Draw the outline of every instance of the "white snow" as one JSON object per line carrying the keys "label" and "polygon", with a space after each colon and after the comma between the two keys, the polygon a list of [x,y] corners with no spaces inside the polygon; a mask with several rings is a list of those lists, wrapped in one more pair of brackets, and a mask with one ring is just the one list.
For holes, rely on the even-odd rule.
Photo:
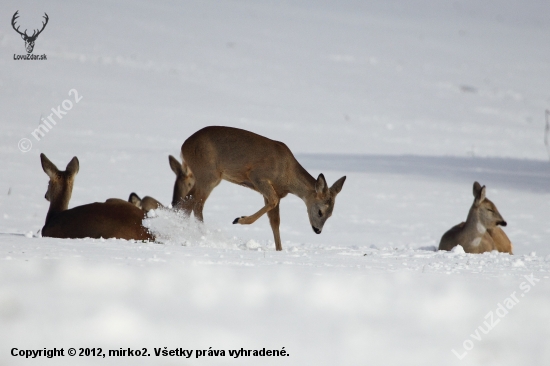
{"label": "white snow", "polygon": [[[464,248],[459,244],[457,245],[451,249],[451,252],[457,254],[465,254]],[[474,244],[475,240],[472,243],[472,245],[477,245],[479,244],[479,240],[476,244]]]}
{"label": "white snow", "polygon": [[[547,365],[550,361],[550,226],[550,153],[544,143],[545,109],[550,108],[549,2],[535,0],[381,1],[215,1],[155,2],[145,1],[77,2],[4,0],[0,42],[0,365],[236,364],[257,365]],[[251,226],[231,225],[234,218],[256,212],[264,202],[256,192],[223,181],[206,202],[204,225],[170,210],[154,210],[144,222],[159,238],[159,244],[109,239],[65,240],[39,237],[49,204],[44,198],[48,179],[41,169],[39,155],[43,152],[62,170],[74,155],[81,161],[69,207],[114,197],[126,199],[131,191],[170,203],[174,180],[166,156],[178,156],[182,142],[194,132],[207,125],[227,125],[246,129],[286,143],[311,175],[325,174],[329,185],[345,174],[348,178],[321,235],[312,232],[303,201],[290,195],[281,201],[282,252],[275,252],[271,229],[265,216]],[[495,252],[473,255],[456,246],[451,252],[436,251],[442,234],[465,219],[473,200],[472,183],[479,180],[509,225],[504,229],[514,245],[514,255]],[[46,348],[148,349],[152,357],[73,357],[28,359],[10,356],[12,348],[38,350]],[[286,357],[155,357],[153,348],[203,350],[268,349],[288,351]],[[45,11],[51,20],[36,41],[34,54],[47,54],[48,61],[14,61],[12,55],[25,53],[23,40],[8,23],[17,9],[22,28],[34,29]],[[31,135],[40,122],[67,99],[73,105],[39,141]],[[520,301],[488,333],[476,332],[513,292]]]}

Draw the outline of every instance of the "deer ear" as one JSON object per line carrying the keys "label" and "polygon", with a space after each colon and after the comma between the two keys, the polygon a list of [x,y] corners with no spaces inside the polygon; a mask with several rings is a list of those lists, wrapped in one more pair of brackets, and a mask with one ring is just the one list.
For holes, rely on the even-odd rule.
{"label": "deer ear", "polygon": [[26,38],[25,34],[21,34],[21,37],[24,41]]}
{"label": "deer ear", "polygon": [[129,197],[128,201],[139,208],[141,208],[141,200],[137,194],[133,192],[132,192]]}
{"label": "deer ear", "polygon": [[176,158],[171,155],[169,155],[169,163],[172,170],[176,175],[180,175],[178,174],[182,173],[182,165]]}
{"label": "deer ear", "polygon": [[480,184],[476,181],[475,181],[473,185],[473,196],[476,197],[477,197],[482,188]]}
{"label": "deer ear", "polygon": [[346,176],[344,176],[338,180],[331,186],[330,191],[334,193],[335,195],[340,193],[341,190],[346,179]]}
{"label": "deer ear", "polygon": [[75,176],[79,171],[79,161],[77,157],[76,156],[72,158],[72,159],[68,164],[66,168],[66,172],[68,172],[71,176]]}
{"label": "deer ear", "polygon": [[475,200],[475,204],[478,205],[484,201],[486,197],[486,187],[484,186],[482,186],[478,192],[478,195],[476,195]]}
{"label": "deer ear", "polygon": [[41,164],[44,172],[51,178],[57,175],[58,175],[59,171],[57,167],[42,153],[40,155],[41,160]]}
{"label": "deer ear", "polygon": [[317,179],[315,186],[316,193],[318,194],[322,194],[327,193],[328,189],[327,184],[325,178],[323,174],[320,174]]}

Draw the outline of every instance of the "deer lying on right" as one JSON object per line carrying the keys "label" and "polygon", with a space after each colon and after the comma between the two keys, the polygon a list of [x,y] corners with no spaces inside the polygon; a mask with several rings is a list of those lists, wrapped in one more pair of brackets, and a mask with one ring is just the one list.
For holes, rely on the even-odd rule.
{"label": "deer lying on right", "polygon": [[79,160],[75,157],[71,160],[64,171],[61,171],[42,153],[40,157],[43,170],[50,178],[45,198],[51,203],[41,232],[43,237],[68,238],[115,238],[154,241],[154,237],[142,224],[144,217],[144,212],[126,201],[118,199],[110,199],[103,203],[92,203],[68,209],[69,202],[71,198],[75,177],[79,170]]}
{"label": "deer lying on right", "polygon": [[486,198],[486,187],[474,182],[473,189],[474,201],[470,209],[466,222],[463,222],[449,229],[442,237],[439,246],[439,250],[450,250],[454,247],[460,244],[466,253],[480,253],[495,250],[512,254],[512,244],[507,236],[499,226],[506,226],[507,224],[497,209],[493,202]]}
{"label": "deer lying on right", "polygon": [[[193,186],[195,182],[194,176],[185,162],[181,163],[173,156],[169,154],[169,163],[172,170],[176,175],[176,179],[173,190],[172,207],[177,208],[179,206]],[[160,208],[165,208],[159,201],[152,197],[147,196],[140,198],[136,193],[132,192],[129,197],[128,202],[129,202],[146,212]]]}

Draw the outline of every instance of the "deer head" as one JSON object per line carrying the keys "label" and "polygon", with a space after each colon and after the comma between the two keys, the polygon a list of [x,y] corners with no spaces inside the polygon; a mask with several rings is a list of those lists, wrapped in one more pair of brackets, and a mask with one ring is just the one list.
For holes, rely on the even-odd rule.
{"label": "deer head", "polygon": [[74,157],[67,166],[65,171],[61,171],[42,153],[40,156],[42,167],[44,171],[48,176],[50,178],[47,191],[45,195],[45,199],[50,202],[50,207],[46,218],[46,222],[53,215],[61,211],[67,210],[72,193],[75,177],[79,170],[79,163],[78,158]]}
{"label": "deer head", "polygon": [[176,175],[176,181],[175,181],[172,205],[174,208],[178,207],[185,198],[195,183],[195,179],[194,175],[191,171],[186,162],[180,163],[176,158],[169,154],[169,163],[171,168]]}
{"label": "deer head", "polygon": [[32,53],[34,47],[35,41],[38,36],[44,29],[48,22],[49,18],[45,12],[45,22],[41,23],[43,24],[42,29],[38,30],[36,29],[31,36],[28,35],[26,29],[23,33],[19,31],[19,25],[16,29],[16,19],[19,18],[17,10],[12,18],[12,26],[15,31],[20,34],[22,38],[25,42],[25,46],[28,54]]}
{"label": "deer head", "polygon": [[342,177],[329,188],[327,183],[323,174],[320,174],[317,179],[315,185],[315,191],[306,199],[306,203],[309,219],[313,230],[316,234],[320,234],[325,222],[332,214],[336,197],[341,190],[346,179],[346,176]]}
{"label": "deer head", "polygon": [[503,226],[507,226],[507,222],[503,218],[493,202],[486,198],[486,187],[481,185],[476,181],[473,186],[473,194],[475,198],[471,210],[471,215],[475,215],[481,225],[486,228],[493,228],[498,225]]}

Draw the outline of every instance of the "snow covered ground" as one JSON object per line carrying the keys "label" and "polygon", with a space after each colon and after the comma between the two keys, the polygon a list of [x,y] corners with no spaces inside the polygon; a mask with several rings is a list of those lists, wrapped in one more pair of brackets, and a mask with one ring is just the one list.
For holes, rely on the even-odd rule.
{"label": "snow covered ground", "polygon": [[[76,364],[303,365],[547,365],[550,361],[550,165],[544,141],[544,110],[550,107],[549,2],[540,1],[352,1],[194,1],[157,3],[144,1],[6,1],[0,7],[0,222],[0,365]],[[204,226],[163,210],[147,224],[163,237],[163,244],[134,243],[121,240],[65,240],[36,237],[49,207],[44,197],[48,180],[40,166],[41,151],[62,169],[74,155],[81,160],[70,207],[114,197],[125,198],[133,191],[169,203],[174,179],[166,156],[178,155],[182,143],[191,133],[207,125],[227,125],[247,129],[286,143],[313,176],[323,172],[330,185],[344,174],[348,178],[321,236],[312,233],[303,202],[291,195],[281,203],[283,252],[275,252],[267,217],[250,226],[230,225],[234,218],[256,212],[264,202],[257,193],[223,181],[206,203]],[[509,224],[505,229],[514,245],[514,255],[491,253],[475,255],[434,251],[444,231],[467,217],[474,179],[487,186],[487,194]],[[72,357],[27,359],[10,355],[12,349],[70,348],[148,349],[149,357]],[[16,9],[23,29],[37,27],[45,11],[50,21],[36,42],[34,54],[47,54],[48,61],[14,61],[13,54],[24,54],[24,43],[9,23]],[[30,133],[67,99],[73,105],[38,142]],[[288,357],[230,357],[227,352],[240,348],[286,350]],[[155,348],[195,350],[191,358],[155,356]],[[24,137],[33,142],[29,152],[21,152],[17,143]],[[207,356],[209,348],[226,351],[226,356]],[[196,350],[206,350],[206,356],[196,358]]]}

